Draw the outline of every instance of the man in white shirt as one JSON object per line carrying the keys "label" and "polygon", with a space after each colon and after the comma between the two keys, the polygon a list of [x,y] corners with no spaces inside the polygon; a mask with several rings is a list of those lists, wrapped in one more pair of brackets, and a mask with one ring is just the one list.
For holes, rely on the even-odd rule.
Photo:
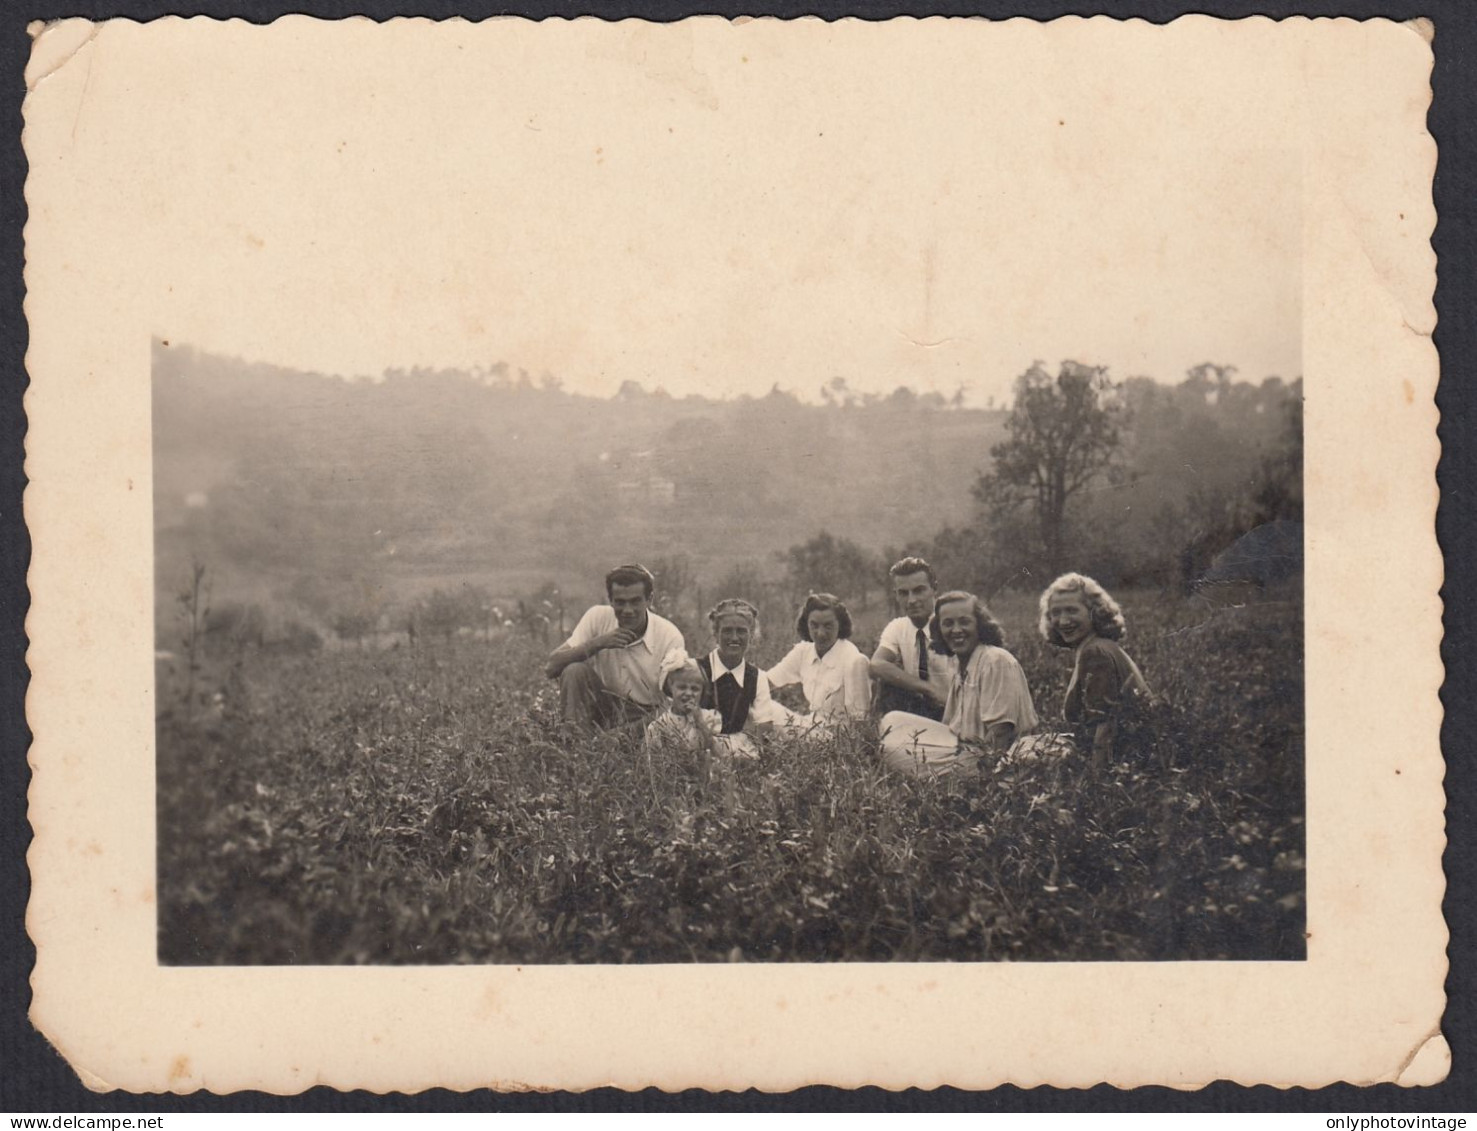
{"label": "man in white shirt", "polygon": [[929,625],[937,593],[936,577],[931,566],[921,557],[904,557],[890,568],[889,576],[898,605],[906,615],[894,619],[884,627],[870,664],[870,673],[880,684],[876,707],[879,714],[900,710],[939,720],[950,688],[945,656],[929,650]]}
{"label": "man in white shirt", "polygon": [[545,674],[560,681],[562,714],[565,721],[584,729],[617,727],[641,722],[664,705],[659,673],[662,660],[672,650],[685,648],[682,634],[673,624],[649,610],[654,584],[653,575],[641,565],[622,565],[605,576],[609,605],[588,608],[567,641],[550,655]]}

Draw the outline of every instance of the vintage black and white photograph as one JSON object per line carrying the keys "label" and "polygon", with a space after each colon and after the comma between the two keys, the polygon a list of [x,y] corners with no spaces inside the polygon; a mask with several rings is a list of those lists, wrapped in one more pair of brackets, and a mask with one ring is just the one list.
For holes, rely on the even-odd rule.
{"label": "vintage black and white photograph", "polygon": [[[36,1026],[97,1080],[146,1087],[268,1088],[968,1086],[1439,1079],[1444,1070],[1441,776],[1430,230],[1429,28],[1378,21],[1059,20],[321,21],[295,17],[265,25],[199,20],[61,25],[38,32],[27,111],[32,700]],[[158,1004],[146,1029],[124,1037],[124,984]]]}
{"label": "vintage black and white photograph", "polygon": [[[547,962],[1300,958],[1303,952],[1300,396],[1296,376],[1242,380],[1230,364],[1198,364],[1173,383],[1073,361],[978,377],[1002,392],[972,407],[968,389],[871,391],[853,375],[723,399],[625,378],[610,397],[512,368],[396,370],[363,382],[157,345],[154,365],[161,960],[169,962]],[[1263,358],[1288,344],[1251,340],[1244,351]]]}
{"label": "vintage black and white photograph", "polygon": [[[410,205],[373,234],[375,272],[403,273],[403,319],[447,303],[433,332],[395,340],[314,320],[284,331],[241,320],[229,342],[164,336],[151,343],[160,961],[171,964],[552,963],[1302,959],[1304,943],[1301,278],[1299,166],[1286,150],[1164,151],[1036,203],[1097,151],[1094,123],[1045,104],[984,129],[994,147],[1040,146],[1036,170],[942,161],[923,184],[891,175],[916,159],[844,131],[836,101],[874,100],[851,124],[885,112],[862,75],[852,90],[808,92],[765,145],[789,162],[749,178],[739,155],[711,150],[681,105],[608,138],[561,117],[559,106],[456,123],[406,188],[455,211],[419,246]],[[376,132],[322,138],[345,162],[373,160]],[[314,226],[323,245],[351,237],[366,219],[349,209]],[[704,190],[714,175],[763,204],[745,215]],[[593,175],[591,194],[559,194],[568,165]],[[523,134],[515,169],[498,161],[500,131]],[[272,248],[274,233],[244,216],[242,242]],[[355,299],[324,292],[325,311]]]}

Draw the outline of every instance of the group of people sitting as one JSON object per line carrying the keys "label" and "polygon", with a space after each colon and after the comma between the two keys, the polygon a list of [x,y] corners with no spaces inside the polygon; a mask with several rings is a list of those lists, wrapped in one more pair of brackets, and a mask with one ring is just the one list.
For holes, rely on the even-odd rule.
{"label": "group of people sitting", "polygon": [[[887,767],[907,774],[934,777],[974,771],[986,762],[1082,752],[1099,768],[1131,741],[1151,694],[1141,671],[1119,644],[1126,630],[1121,608],[1095,580],[1073,572],[1057,578],[1041,596],[1039,630],[1049,643],[1074,650],[1074,665],[1062,711],[1072,733],[1043,735],[1022,666],[1006,648],[1002,630],[983,600],[959,590],[939,593],[934,571],[924,559],[908,556],[888,572],[902,615],[888,623],[870,660],[851,642],[852,620],[845,603],[829,593],[811,593],[803,602],[795,627],[799,641],[775,666],[763,671],[746,658],[760,634],[759,612],[751,602],[738,597],[721,599],[708,614],[713,648],[696,659],[688,654],[680,629],[650,609],[656,579],[642,565],[620,565],[605,577],[609,604],[591,607],[547,662],[546,673],[560,681],[562,718],[579,729],[644,727],[646,744],[753,757],[756,737],[768,734],[797,738],[829,734],[876,713],[879,717],[880,754]],[[792,709],[775,700],[771,690],[798,683],[806,709]]]}

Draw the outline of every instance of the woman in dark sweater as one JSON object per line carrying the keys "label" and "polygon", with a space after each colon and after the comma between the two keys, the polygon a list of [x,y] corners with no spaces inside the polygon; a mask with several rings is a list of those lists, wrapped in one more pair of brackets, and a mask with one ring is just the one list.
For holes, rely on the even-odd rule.
{"label": "woman in dark sweater", "polygon": [[1113,757],[1128,752],[1152,695],[1141,671],[1119,644],[1126,632],[1122,609],[1094,579],[1073,572],[1057,578],[1040,598],[1040,633],[1050,644],[1074,649],[1074,665],[1064,704],[1064,719],[1074,726],[1077,745],[1090,756],[1093,768],[1100,769]]}

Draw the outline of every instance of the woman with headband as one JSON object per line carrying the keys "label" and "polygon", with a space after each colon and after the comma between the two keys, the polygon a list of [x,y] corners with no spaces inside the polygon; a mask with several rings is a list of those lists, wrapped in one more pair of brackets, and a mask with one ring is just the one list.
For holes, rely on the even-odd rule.
{"label": "woman with headband", "polygon": [[721,731],[736,753],[749,753],[754,751],[748,735],[759,728],[788,721],[789,712],[772,699],[767,675],[746,659],[748,649],[760,639],[759,613],[753,604],[741,598],[727,598],[718,602],[708,615],[714,643],[712,651],[696,661],[708,681],[701,703],[703,708],[717,711],[721,721]]}

